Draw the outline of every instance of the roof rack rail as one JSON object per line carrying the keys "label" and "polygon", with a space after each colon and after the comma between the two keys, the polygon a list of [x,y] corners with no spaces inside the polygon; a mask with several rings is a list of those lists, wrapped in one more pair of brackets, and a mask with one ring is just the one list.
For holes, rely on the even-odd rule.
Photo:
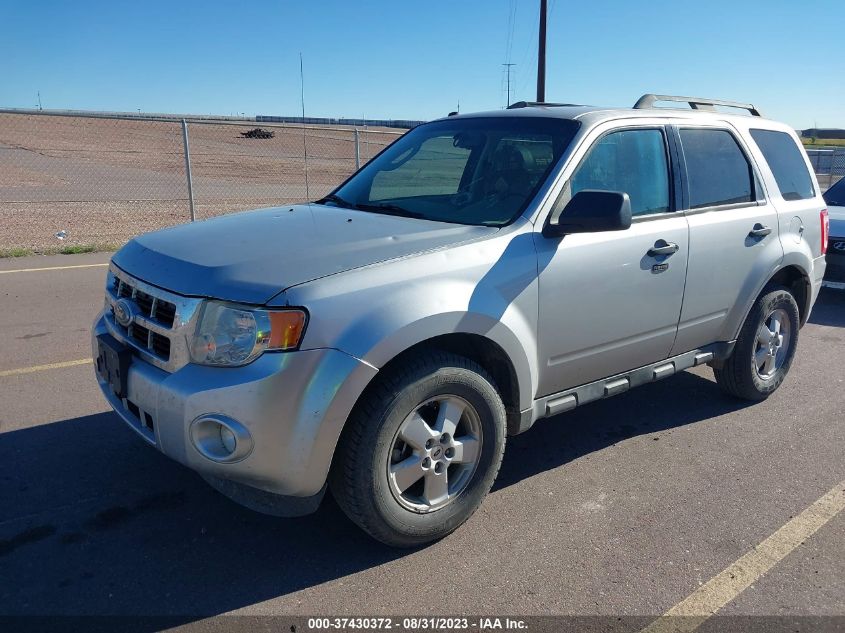
{"label": "roof rack rail", "polygon": [[650,93],[642,96],[634,105],[634,109],[644,109],[653,108],[655,103],[661,101],[687,103],[691,109],[700,110],[714,111],[716,106],[723,106],[747,110],[753,116],[762,116],[759,110],[752,104],[721,100],[694,97],[650,94]]}
{"label": "roof rack rail", "polygon": [[563,107],[574,106],[578,104],[543,102],[539,102],[519,101],[507,106],[507,109],[516,109],[530,107]]}

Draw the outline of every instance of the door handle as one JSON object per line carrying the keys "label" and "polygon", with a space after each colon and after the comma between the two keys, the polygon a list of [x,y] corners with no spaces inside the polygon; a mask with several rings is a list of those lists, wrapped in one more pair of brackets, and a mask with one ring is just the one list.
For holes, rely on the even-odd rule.
{"label": "door handle", "polygon": [[757,222],[749,233],[749,237],[764,237],[768,235],[772,232],[772,229]]}
{"label": "door handle", "polygon": [[647,255],[652,257],[663,256],[670,256],[679,250],[678,244],[665,241],[661,239],[656,242],[652,248],[648,250]]}

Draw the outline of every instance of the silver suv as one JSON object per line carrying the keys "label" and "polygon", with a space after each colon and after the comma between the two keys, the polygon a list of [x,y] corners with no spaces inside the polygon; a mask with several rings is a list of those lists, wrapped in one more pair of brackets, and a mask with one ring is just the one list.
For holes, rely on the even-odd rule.
{"label": "silver suv", "polygon": [[[98,381],[109,404],[146,442],[200,474],[222,493],[255,510],[287,517],[314,511],[328,486],[347,515],[375,538],[394,546],[417,546],[452,532],[475,512],[498,474],[507,436],[525,432],[538,420],[709,363],[721,388],[740,399],[763,400],[785,380],[824,274],[828,222],[823,199],[793,129],[762,118],[752,105],[646,94],[632,110],[521,102],[503,111],[449,117],[415,127],[320,201],[236,214],[139,236],[114,255],[109,269],[104,310],[92,329]],[[656,101],[685,101],[685,108],[655,108]],[[722,114],[728,108],[746,108],[751,115]]]}

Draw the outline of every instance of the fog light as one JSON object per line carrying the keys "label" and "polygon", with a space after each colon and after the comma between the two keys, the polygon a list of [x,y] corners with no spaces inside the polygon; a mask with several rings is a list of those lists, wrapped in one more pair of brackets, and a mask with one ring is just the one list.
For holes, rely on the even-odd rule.
{"label": "fog light", "polygon": [[243,425],[232,419],[219,414],[206,414],[195,419],[190,425],[190,436],[192,444],[203,457],[216,462],[225,463],[237,462],[247,457],[253,449],[253,440],[248,430]]}
{"label": "fog light", "polygon": [[228,427],[220,425],[219,430],[220,438],[224,449],[230,454],[235,452],[237,441],[235,434]]}

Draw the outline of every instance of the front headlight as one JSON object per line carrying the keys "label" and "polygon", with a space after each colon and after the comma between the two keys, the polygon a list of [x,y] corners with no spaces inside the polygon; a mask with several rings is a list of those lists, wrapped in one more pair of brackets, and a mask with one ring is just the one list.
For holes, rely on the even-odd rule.
{"label": "front headlight", "polygon": [[297,348],[305,329],[306,315],[304,311],[295,309],[273,310],[260,309],[206,300],[203,306],[191,345],[191,356],[194,363],[217,366],[240,366],[251,362],[268,350],[291,350]]}

